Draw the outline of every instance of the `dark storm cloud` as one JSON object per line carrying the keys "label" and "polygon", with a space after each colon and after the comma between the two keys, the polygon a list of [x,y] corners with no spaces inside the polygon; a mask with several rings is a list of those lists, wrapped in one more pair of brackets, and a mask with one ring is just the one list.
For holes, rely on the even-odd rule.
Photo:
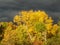
{"label": "dark storm cloud", "polygon": [[36,9],[41,9],[49,11],[60,11],[60,7],[59,3],[60,5],[60,0],[0,0],[0,8],[5,9],[15,9],[13,10],[21,9],[19,10],[24,9],[33,9],[31,8]]}
{"label": "dark storm cloud", "polygon": [[[55,15],[56,18],[56,20],[58,16],[59,18],[60,14],[60,7],[59,3],[60,5],[60,0],[0,0],[0,22],[2,20],[11,20],[19,11],[20,10],[30,10],[28,9],[39,10],[37,9],[42,10],[43,10],[47,12],[48,12],[48,14],[54,18]],[[4,19],[4,18],[5,18],[6,19]]]}
{"label": "dark storm cloud", "polygon": [[58,22],[60,19],[60,12],[54,12],[48,11],[47,14],[54,19],[54,23]]}
{"label": "dark storm cloud", "polygon": [[12,20],[13,17],[17,14],[18,14],[18,11],[14,10],[4,10],[0,12],[0,21],[8,21]]}

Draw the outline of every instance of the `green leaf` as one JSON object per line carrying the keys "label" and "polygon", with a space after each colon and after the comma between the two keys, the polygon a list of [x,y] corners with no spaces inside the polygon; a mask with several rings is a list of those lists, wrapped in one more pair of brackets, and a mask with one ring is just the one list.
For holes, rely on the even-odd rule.
{"label": "green leaf", "polygon": [[35,25],[36,31],[41,32],[43,32],[45,29],[45,24],[40,22],[36,22]]}

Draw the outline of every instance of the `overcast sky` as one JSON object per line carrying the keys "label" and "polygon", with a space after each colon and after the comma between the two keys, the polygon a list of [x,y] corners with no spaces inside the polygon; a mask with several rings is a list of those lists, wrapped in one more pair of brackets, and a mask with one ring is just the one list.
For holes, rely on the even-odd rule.
{"label": "overcast sky", "polygon": [[12,20],[13,17],[17,14],[18,14],[19,11],[24,10],[31,10],[29,9],[38,10],[42,10],[46,11],[49,15],[50,16],[52,16],[56,21],[59,16],[60,18],[60,0],[0,0],[0,21],[8,21]]}

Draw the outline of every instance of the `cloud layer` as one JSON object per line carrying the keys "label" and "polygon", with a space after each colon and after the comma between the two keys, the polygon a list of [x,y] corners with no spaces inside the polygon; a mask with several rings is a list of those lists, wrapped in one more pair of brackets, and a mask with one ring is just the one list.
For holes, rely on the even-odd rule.
{"label": "cloud layer", "polygon": [[12,19],[19,11],[24,10],[31,10],[29,9],[38,10],[42,10],[46,11],[49,15],[50,16],[52,16],[56,21],[59,16],[60,18],[60,7],[59,3],[60,5],[60,0],[0,0],[0,21],[8,21],[12,20]]}

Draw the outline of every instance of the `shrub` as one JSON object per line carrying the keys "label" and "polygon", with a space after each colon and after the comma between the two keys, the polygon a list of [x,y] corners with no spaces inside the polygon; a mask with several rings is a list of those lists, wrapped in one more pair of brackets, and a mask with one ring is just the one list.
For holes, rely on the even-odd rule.
{"label": "shrub", "polygon": [[[4,32],[4,36],[2,41],[1,42],[2,45],[36,45],[34,44],[38,45],[42,45],[50,43],[49,41],[51,41],[49,39],[53,40],[51,38],[55,36],[56,35],[57,35],[58,30],[59,26],[57,24],[53,24],[53,21],[51,17],[47,17],[49,16],[43,11],[39,11],[41,10],[35,11],[31,10],[29,11],[23,11],[19,12],[19,15],[16,15],[13,20],[13,24],[12,22],[8,23],[8,27],[7,25],[6,29],[4,29],[5,31]],[[48,42],[47,43],[47,41],[48,41]],[[52,42],[53,42],[53,41],[52,40]]]}

